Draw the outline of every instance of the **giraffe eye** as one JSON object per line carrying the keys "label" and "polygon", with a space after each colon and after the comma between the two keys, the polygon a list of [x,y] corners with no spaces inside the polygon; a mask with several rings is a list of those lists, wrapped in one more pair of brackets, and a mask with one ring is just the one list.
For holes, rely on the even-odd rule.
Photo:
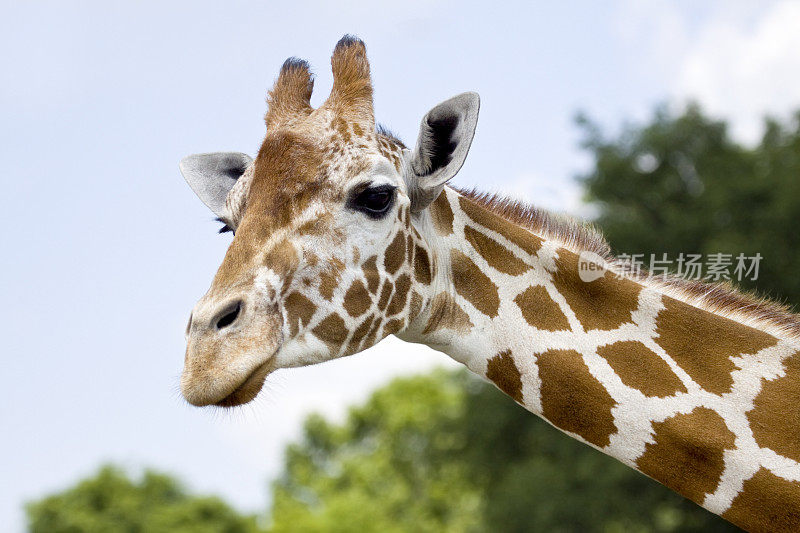
{"label": "giraffe eye", "polygon": [[374,187],[368,187],[363,190],[352,195],[347,204],[349,208],[360,211],[367,215],[368,217],[376,219],[381,218],[386,215],[392,206],[395,195],[396,186],[388,185],[382,185]]}

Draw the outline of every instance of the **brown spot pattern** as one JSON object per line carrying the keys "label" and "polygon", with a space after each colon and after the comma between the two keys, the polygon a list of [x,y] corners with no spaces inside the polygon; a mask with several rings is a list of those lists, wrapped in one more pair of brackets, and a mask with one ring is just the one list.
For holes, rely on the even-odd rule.
{"label": "brown spot pattern", "polygon": [[419,246],[416,246],[414,261],[414,274],[415,278],[418,282],[426,285],[430,284],[432,279],[431,266],[428,254],[426,250]]}
{"label": "brown spot pattern", "polygon": [[559,306],[552,300],[543,286],[532,286],[527,289],[516,297],[514,301],[520,309],[524,318],[531,326],[541,330],[553,331],[568,330],[569,324],[567,319],[562,312]]}
{"label": "brown spot pattern", "polygon": [[308,266],[312,267],[317,265],[319,261],[319,257],[313,252],[304,249],[303,253],[303,257]]}
{"label": "brown spot pattern", "polygon": [[763,388],[754,401],[754,409],[748,412],[747,416],[755,439],[759,446],[770,448],[777,453],[796,461],[800,461],[800,407],[800,358],[796,353],[785,361],[785,376],[763,383]]}
{"label": "brown spot pattern", "polygon": [[463,333],[468,331],[474,326],[468,315],[448,293],[439,293],[434,298],[431,305],[431,311],[425,327],[422,333],[427,334],[442,329],[450,329],[454,331]]}
{"label": "brown spot pattern", "polygon": [[387,335],[396,333],[402,330],[405,324],[403,318],[390,319],[392,320],[387,321],[384,327],[384,333]]}
{"label": "brown spot pattern", "polygon": [[398,270],[403,263],[405,256],[405,236],[403,232],[398,232],[394,239],[386,249],[384,259],[384,267],[388,273],[393,274]]}
{"label": "brown spot pattern", "polygon": [[633,341],[621,341],[598,348],[598,354],[607,361],[626,386],[636,389],[650,397],[664,397],[671,396],[679,392],[688,392],[678,377],[670,368],[668,364],[655,353],[639,342]]}
{"label": "brown spot pattern", "polygon": [[665,308],[659,315],[656,322],[658,337],[656,341],[692,379],[707,391],[717,394],[728,392],[734,381],[730,373],[736,368],[730,357],[742,354],[753,354],[764,348],[775,345],[778,341],[775,337],[728,319],[714,315],[685,303],[666,296],[662,298]]}
{"label": "brown spot pattern", "polygon": [[556,261],[557,272],[553,273],[553,282],[558,292],[564,296],[571,309],[586,330],[610,330],[619,328],[623,324],[632,321],[631,313],[638,308],[638,296],[642,287],[628,278],[619,278],[616,274],[608,272],[602,277],[590,282],[585,282],[580,279],[578,271],[578,255],[571,251],[561,248],[558,252],[559,257]]}
{"label": "brown spot pattern", "polygon": [[372,302],[369,293],[360,280],[355,280],[345,293],[343,304],[345,309],[351,317],[357,317],[366,312],[369,308]]}
{"label": "brown spot pattern", "polygon": [[286,294],[291,290],[293,286],[293,282],[296,271],[297,270],[293,269],[288,272],[285,277],[281,280],[282,284],[280,295],[281,298],[285,297]]}
{"label": "brown spot pattern", "polygon": [[735,436],[727,427],[720,415],[706,407],[698,407],[688,414],[679,414],[659,423],[653,423],[654,443],[647,444],[644,453],[637,461],[637,466],[641,471],[657,480],[671,489],[701,505],[706,494],[715,491],[724,468],[724,450],[733,448]]}
{"label": "brown spot pattern", "polygon": [[411,285],[411,281],[409,275],[403,273],[395,282],[395,292],[386,310],[387,317],[401,312],[405,308],[407,295]]}
{"label": "brown spot pattern", "polygon": [[488,361],[486,377],[493,382],[505,393],[521,404],[522,401],[522,383],[520,373],[513,359],[511,350],[505,350],[496,355]]}
{"label": "brown spot pattern", "polygon": [[482,313],[492,318],[497,316],[500,302],[497,285],[475,265],[473,261],[459,250],[453,249],[451,255],[453,282],[457,293],[463,297]]}
{"label": "brown spot pattern", "polygon": [[342,142],[346,144],[351,142],[351,135],[347,123],[340,117],[336,117],[333,121],[333,125],[336,129],[341,137]]}
{"label": "brown spot pattern", "polygon": [[459,204],[461,208],[467,215],[471,219],[475,222],[488,229],[496,231],[504,236],[527,253],[532,255],[536,254],[541,247],[543,240],[526,229],[512,223],[500,216],[480,206],[464,196],[459,196]]}
{"label": "brown spot pattern", "polygon": [[756,532],[779,532],[800,531],[800,483],[787,480],[779,477],[762,467],[753,477],[744,482],[742,490],[734,499],[729,509],[721,515],[728,520],[747,531]]}
{"label": "brown spot pattern", "polygon": [[328,266],[320,275],[320,282],[319,291],[322,297],[329,301],[333,299],[333,294],[339,283],[340,279],[341,273],[345,266],[343,262],[336,258],[332,258]]}
{"label": "brown spot pattern", "polygon": [[364,344],[367,346],[373,346],[377,341],[377,334],[381,327],[382,323],[382,318],[379,316],[377,316],[367,336]]}
{"label": "brown spot pattern", "polygon": [[537,362],[542,385],[541,390],[542,416],[560,429],[577,434],[587,441],[599,447],[603,447],[609,444],[611,435],[617,431],[611,409],[617,404],[603,386],[589,371],[580,354],[573,350],[550,350],[538,355]]}
{"label": "brown spot pattern", "polygon": [[410,301],[409,320],[410,321],[414,320],[419,314],[421,310],[422,306],[423,300],[420,294],[413,290]]}
{"label": "brown spot pattern", "polygon": [[387,280],[382,289],[378,303],[378,308],[382,311],[384,311],[389,301],[390,296],[393,288],[391,283]]}
{"label": "brown spot pattern", "polygon": [[367,288],[370,293],[376,294],[380,280],[380,275],[377,269],[377,256],[372,256],[366,260],[362,266],[363,273],[367,282]]}
{"label": "brown spot pattern", "polygon": [[305,223],[297,229],[297,233],[304,235],[320,235],[330,231],[333,225],[333,215],[326,213],[323,215]]}
{"label": "brown spot pattern", "polygon": [[369,315],[354,331],[351,341],[360,341],[367,334],[374,319],[374,315]]}
{"label": "brown spot pattern", "polygon": [[521,260],[495,240],[485,235],[479,231],[467,226],[464,230],[465,236],[467,240],[473,247],[487,262],[491,266],[497,270],[506,274],[517,276],[530,270],[529,266]]}
{"label": "brown spot pattern", "polygon": [[351,354],[356,352],[358,349],[361,341],[367,334],[374,318],[371,314],[355,329],[348,345],[347,352]]}
{"label": "brown spot pattern", "polygon": [[296,336],[301,327],[306,327],[310,321],[316,309],[316,307],[310,299],[298,292],[292,292],[285,298],[284,303],[287,314],[287,318],[291,337]]}
{"label": "brown spot pattern", "polygon": [[434,227],[438,234],[442,236],[446,236],[453,233],[453,223],[454,217],[453,212],[444,189],[430,206],[431,217]]}
{"label": "brown spot pattern", "polygon": [[287,276],[296,269],[299,263],[299,255],[293,244],[287,240],[282,240],[271,249],[265,256],[264,264],[275,272],[278,276],[283,278]]}
{"label": "brown spot pattern", "polygon": [[346,340],[348,333],[344,320],[337,313],[332,313],[320,322],[312,331],[319,339],[325,342],[339,346]]}

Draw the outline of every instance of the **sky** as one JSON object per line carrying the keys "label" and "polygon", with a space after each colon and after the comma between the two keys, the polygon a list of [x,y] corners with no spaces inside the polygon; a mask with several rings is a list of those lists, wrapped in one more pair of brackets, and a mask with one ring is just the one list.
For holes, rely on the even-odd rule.
{"label": "sky", "polygon": [[0,257],[0,384],[5,398],[0,409],[0,528],[23,529],[22,503],[68,486],[108,461],[132,469],[152,467],[178,475],[193,491],[219,494],[244,511],[264,511],[269,499],[269,481],[281,472],[283,447],[300,434],[304,417],[315,410],[335,419],[392,377],[456,363],[429,349],[390,339],[361,354],[319,366],[275,373],[255,403],[234,411],[191,408],[181,398],[178,385],[184,350],[183,330],[193,304],[206,291],[230,241],[179,175],[178,160],[191,153],[230,150],[255,153],[264,135],[265,94],[288,56],[307,58],[318,76],[312,104],[321,104],[331,87],[329,55],[342,34],[353,33],[365,40],[372,68],[377,118],[412,145],[422,115],[437,102],[469,89],[481,93],[481,115],[471,152],[455,184],[509,194],[551,209],[584,214],[576,178],[590,164],[573,117],[582,110],[610,132],[649,119],[655,106],[697,100],[711,113],[730,120],[737,140],[757,142],[764,113],[782,117],[800,106],[800,1],[652,1],[475,3],[438,0],[306,2],[25,2],[1,1],[0,10],[0,156],[3,164]]}

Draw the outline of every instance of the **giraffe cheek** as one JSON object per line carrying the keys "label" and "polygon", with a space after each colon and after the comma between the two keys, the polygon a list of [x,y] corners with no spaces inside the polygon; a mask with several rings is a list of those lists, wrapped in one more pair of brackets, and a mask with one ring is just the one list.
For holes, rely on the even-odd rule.
{"label": "giraffe cheek", "polygon": [[355,318],[364,314],[372,306],[372,300],[369,292],[361,280],[355,280],[346,291],[344,297],[343,305],[348,315]]}
{"label": "giraffe cheek", "polygon": [[384,266],[387,273],[394,274],[400,267],[404,263],[405,257],[406,240],[402,232],[398,232],[397,234],[386,250],[384,260]]}
{"label": "giraffe cheek", "polygon": [[300,292],[294,291],[289,294],[285,299],[284,304],[287,322],[285,326],[288,328],[289,338],[295,338],[301,330],[308,326],[317,307],[311,300]]}

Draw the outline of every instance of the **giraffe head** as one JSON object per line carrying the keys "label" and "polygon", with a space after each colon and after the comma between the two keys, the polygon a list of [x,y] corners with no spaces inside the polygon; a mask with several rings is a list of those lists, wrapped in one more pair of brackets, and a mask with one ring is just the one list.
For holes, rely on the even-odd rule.
{"label": "giraffe head", "polygon": [[424,116],[416,148],[411,150],[375,125],[371,81],[365,46],[360,40],[347,36],[338,42],[332,56],[333,88],[326,102],[316,110],[309,105],[314,81],[306,61],[287,59],[268,97],[267,134],[255,159],[240,153],[219,153],[188,156],[181,163],[181,170],[189,185],[235,236],[207,293],[195,304],[187,329],[187,348],[181,386],[184,397],[194,405],[236,406],[255,398],[268,374],[275,369],[308,365],[355,353],[408,326],[425,306],[434,276],[431,248],[424,235],[427,208],[462,166],[475,130],[479,105],[476,93],[465,93],[439,104]]}

